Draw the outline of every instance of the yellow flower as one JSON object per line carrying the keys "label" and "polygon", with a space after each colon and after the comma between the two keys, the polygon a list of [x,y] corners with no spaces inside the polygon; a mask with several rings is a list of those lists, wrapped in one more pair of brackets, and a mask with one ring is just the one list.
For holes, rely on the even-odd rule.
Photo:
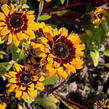
{"label": "yellow flower", "polygon": [[101,8],[97,8],[96,10],[91,12],[91,21],[94,25],[95,24],[99,25],[104,18],[105,20],[105,18],[107,14],[105,10]]}
{"label": "yellow flower", "polygon": [[95,105],[97,106],[97,109],[109,109],[109,99],[104,99],[103,97],[103,99],[96,102],[95,101]]}
{"label": "yellow flower", "polygon": [[[44,22],[40,22],[42,23],[36,23],[36,27],[34,31],[35,35],[35,38],[33,39],[29,38],[27,41],[28,44],[33,48],[38,48],[36,47],[41,45],[39,44],[40,45],[36,45],[37,41],[43,38],[40,38],[47,35],[45,34],[49,32],[50,33],[52,29],[51,26],[46,26]],[[43,39],[43,40],[46,44],[46,40]]]}
{"label": "yellow flower", "polygon": [[[48,3],[52,1],[50,0],[44,0]],[[37,2],[40,2],[40,0],[37,0]]]}
{"label": "yellow flower", "polygon": [[81,45],[81,41],[78,35],[72,32],[72,33],[68,35],[68,30],[66,28],[62,28],[58,30],[57,28],[50,30],[50,34],[49,32],[47,33],[45,32],[43,37],[38,38],[37,40],[38,40],[36,44],[37,49],[40,49],[40,53],[35,55],[41,57],[40,66],[42,66],[45,73],[48,73],[48,76],[56,75],[59,80],[61,76],[62,77],[65,79],[66,79],[68,75],[72,72],[72,73],[76,73],[76,69],[81,69],[82,67],[83,61],[79,58],[84,55],[83,51],[81,51],[85,49],[85,46],[83,45]]}
{"label": "yellow flower", "polygon": [[0,33],[3,40],[6,39],[8,39],[8,44],[12,43],[12,40],[16,46],[18,46],[24,41],[22,40],[27,40],[29,38],[33,39],[34,37],[35,39],[35,35],[33,31],[36,26],[36,23],[34,22],[35,16],[33,15],[34,11],[29,11],[25,12],[21,9],[18,8],[20,7],[14,8],[14,6],[12,3],[9,7],[7,4],[5,4],[1,6],[1,10],[4,12],[0,12]]}
{"label": "yellow flower", "polygon": [[19,101],[22,97],[27,100],[31,97],[37,97],[37,89],[39,90],[43,90],[44,88],[44,84],[40,82],[44,80],[44,76],[43,76],[39,74],[39,70],[35,68],[31,65],[28,65],[28,64],[24,66],[20,65],[16,63],[15,63],[13,67],[13,71],[8,71],[10,72],[6,73],[6,75],[9,79],[9,84],[6,86],[10,89],[7,90],[10,92],[15,92],[15,97],[19,99]]}
{"label": "yellow flower", "polygon": [[4,101],[3,103],[0,104],[0,109],[5,109],[7,105]]}

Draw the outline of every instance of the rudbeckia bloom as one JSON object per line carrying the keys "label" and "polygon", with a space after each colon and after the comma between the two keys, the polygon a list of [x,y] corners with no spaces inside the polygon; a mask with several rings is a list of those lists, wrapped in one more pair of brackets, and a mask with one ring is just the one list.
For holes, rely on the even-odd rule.
{"label": "rudbeckia bloom", "polygon": [[44,88],[44,87],[43,83],[40,82],[44,80],[44,76],[39,75],[39,70],[38,70],[32,66],[31,65],[27,65],[23,66],[16,63],[15,63],[13,67],[13,71],[9,71],[9,73],[6,73],[6,75],[9,79],[9,84],[6,86],[10,89],[7,90],[10,92],[15,92],[15,97],[19,99],[19,101],[22,97],[26,100],[30,99],[29,98],[29,97],[33,97],[33,98],[37,96],[37,89],[39,90],[43,90]]}
{"label": "rudbeckia bloom", "polygon": [[[45,34],[49,32],[50,33],[51,32],[53,28],[50,26],[46,26],[44,22],[38,23],[40,22],[36,23],[36,27],[34,31],[35,35],[35,38],[33,39],[29,38],[27,41],[27,43],[33,48],[37,48],[35,47],[38,40],[42,37],[47,36]],[[37,51],[37,53],[38,53],[38,52]]]}
{"label": "rudbeckia bloom", "polygon": [[0,12],[0,32],[2,39],[6,39],[10,40],[8,42],[8,44],[12,43],[12,40],[16,46],[17,46],[23,42],[23,40],[27,40],[29,38],[35,38],[35,35],[33,31],[36,26],[35,25],[34,18],[35,20],[34,14],[33,16],[34,11],[29,11],[25,12],[21,9],[19,9],[19,7],[14,8],[14,5],[11,4],[10,7],[6,4],[5,4],[1,6],[1,10],[4,12]]}
{"label": "rudbeckia bloom", "polygon": [[36,48],[39,50],[40,49],[38,56],[41,57],[40,66],[42,66],[44,72],[49,74],[48,75],[50,78],[52,75],[56,75],[59,80],[61,76],[62,77],[65,79],[66,79],[68,75],[72,72],[72,73],[76,73],[76,69],[81,69],[82,67],[83,61],[79,58],[85,54],[81,51],[85,49],[85,46],[80,44],[81,42],[80,38],[79,38],[78,34],[72,33],[68,35],[68,30],[64,28],[61,28],[58,32],[58,29],[56,28],[51,30],[53,31],[51,33],[47,33],[45,34],[46,36],[40,38],[36,44]]}
{"label": "rudbeckia bloom", "polygon": [[0,104],[0,109],[5,109],[7,105],[4,101],[3,103]]}
{"label": "rudbeckia bloom", "polygon": [[94,25],[95,24],[99,25],[104,18],[105,20],[106,15],[107,15],[105,10],[101,8],[97,8],[96,10],[91,12],[91,21]]}
{"label": "rudbeckia bloom", "polygon": [[106,99],[102,98],[104,99],[100,100],[94,104],[97,106],[97,109],[109,109],[109,99]]}

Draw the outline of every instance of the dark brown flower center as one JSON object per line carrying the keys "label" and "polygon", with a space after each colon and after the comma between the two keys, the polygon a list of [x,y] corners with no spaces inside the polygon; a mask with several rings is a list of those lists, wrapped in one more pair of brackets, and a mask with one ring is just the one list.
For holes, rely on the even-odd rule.
{"label": "dark brown flower center", "polygon": [[23,24],[23,18],[22,20],[21,16],[16,15],[12,17],[10,21],[11,26],[14,28],[18,28],[22,26]]}
{"label": "dark brown flower center", "polygon": [[69,50],[68,46],[63,43],[57,43],[54,48],[54,54],[59,58],[63,58],[67,56],[69,52]]}
{"label": "dark brown flower center", "polygon": [[22,74],[22,76],[20,78],[21,83],[27,84],[28,83],[32,80],[30,80],[30,75],[28,74]]}
{"label": "dark brown flower center", "polygon": [[98,14],[98,17],[101,19],[103,17],[103,13],[99,13],[101,14]]}
{"label": "dark brown flower center", "polygon": [[38,38],[42,36],[42,33],[40,32],[35,32],[35,33],[36,38]]}

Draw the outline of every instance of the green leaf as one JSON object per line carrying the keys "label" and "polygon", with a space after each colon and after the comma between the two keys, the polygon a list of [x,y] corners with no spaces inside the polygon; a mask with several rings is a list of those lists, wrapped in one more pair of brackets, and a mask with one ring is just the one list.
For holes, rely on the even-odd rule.
{"label": "green leaf", "polygon": [[96,67],[98,65],[99,53],[97,49],[93,48],[90,52],[90,55],[93,61],[94,66]]}
{"label": "green leaf", "polygon": [[45,85],[52,84],[54,84],[57,80],[57,78],[54,74],[52,77],[48,77],[43,81]]}
{"label": "green leaf", "polygon": [[26,4],[27,2],[27,0],[23,0],[23,4]]}
{"label": "green leaf", "polygon": [[2,74],[2,76],[5,72],[9,71],[9,70],[15,62],[16,61],[11,60],[13,61],[0,63],[0,74]]}
{"label": "green leaf", "polygon": [[0,54],[0,59],[3,60],[4,58],[4,56]]}
{"label": "green leaf", "polygon": [[22,49],[19,56],[18,61],[22,60],[24,57],[24,52],[25,54],[23,47]]}
{"label": "green leaf", "polygon": [[12,58],[15,62],[16,61],[18,60],[21,49],[12,44],[9,46],[10,51],[12,54]]}
{"label": "green leaf", "polygon": [[109,45],[106,45],[105,47],[105,51],[104,52],[106,56],[109,56]]}
{"label": "green leaf", "polygon": [[106,63],[105,65],[108,69],[109,67],[109,63]]}
{"label": "green leaf", "polygon": [[0,36],[0,44],[2,44],[6,41],[4,40],[2,40]]}
{"label": "green leaf", "polygon": [[39,9],[38,18],[37,16],[37,21],[38,21],[42,11],[44,6],[44,0],[40,0]]}
{"label": "green leaf", "polygon": [[0,51],[0,55],[7,55],[7,53],[3,51]]}
{"label": "green leaf", "polygon": [[36,98],[35,101],[45,108],[48,109],[57,109],[56,103],[59,101],[53,96],[51,94],[50,96],[43,98]]}
{"label": "green leaf", "polygon": [[107,20],[106,19],[101,22],[102,27],[106,33],[109,31],[109,26],[108,28]]}
{"label": "green leaf", "polygon": [[61,4],[63,5],[65,2],[65,0],[60,0]]}
{"label": "green leaf", "polygon": [[41,21],[47,20],[51,18],[51,16],[49,15],[43,15],[39,16],[38,20]]}

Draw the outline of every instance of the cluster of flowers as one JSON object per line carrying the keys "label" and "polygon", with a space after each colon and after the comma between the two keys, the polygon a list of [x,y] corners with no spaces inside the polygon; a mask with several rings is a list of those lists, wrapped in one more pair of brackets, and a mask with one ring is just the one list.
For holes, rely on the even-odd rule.
{"label": "cluster of flowers", "polygon": [[[23,98],[27,100],[31,97],[34,98],[37,96],[37,89],[40,90],[44,90],[44,85],[42,81],[48,76],[50,77],[54,75],[60,80],[62,78],[66,80],[68,75],[72,72],[72,73],[76,73],[76,69],[81,69],[83,65],[83,60],[80,58],[85,55],[84,54],[83,50],[85,49],[85,45],[80,43],[82,42],[81,41],[77,33],[72,32],[68,35],[68,30],[64,27],[59,29],[55,28],[53,28],[50,26],[45,25],[45,23],[41,22],[42,23],[37,23],[33,20],[35,20],[34,11],[24,11],[18,7],[15,8],[13,4],[9,4],[11,5],[9,6],[5,4],[1,6],[1,10],[4,12],[0,12],[0,33],[2,40],[8,40],[7,44],[11,44],[12,43],[16,46],[21,46],[23,42],[25,42],[29,45],[29,49],[25,51],[25,64],[21,65],[17,63],[14,64],[10,71],[5,74],[7,78],[8,76],[9,82],[7,86],[9,92],[15,92],[15,97],[19,99]],[[40,69],[44,74],[44,75],[40,73]]]}

